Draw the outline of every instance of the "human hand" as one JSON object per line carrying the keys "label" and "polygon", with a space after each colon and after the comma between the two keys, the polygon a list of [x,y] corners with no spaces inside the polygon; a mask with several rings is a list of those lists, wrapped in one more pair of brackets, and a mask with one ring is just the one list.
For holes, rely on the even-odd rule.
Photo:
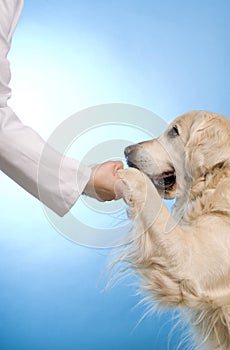
{"label": "human hand", "polygon": [[118,178],[117,172],[119,169],[123,169],[123,163],[120,161],[108,161],[101,164],[94,166],[92,169],[91,177],[84,190],[84,193],[89,196],[95,198],[100,201],[109,201],[115,199],[121,198],[115,194],[115,185],[116,181],[119,181],[119,176]]}

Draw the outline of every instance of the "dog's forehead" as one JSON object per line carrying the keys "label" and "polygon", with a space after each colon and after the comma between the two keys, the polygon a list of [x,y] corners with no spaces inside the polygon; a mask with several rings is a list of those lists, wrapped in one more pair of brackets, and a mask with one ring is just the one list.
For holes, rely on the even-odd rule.
{"label": "dog's forehead", "polygon": [[227,128],[229,131],[230,125],[229,119],[222,115],[212,112],[205,111],[201,111],[197,110],[198,111],[192,111],[182,115],[178,117],[171,123],[170,122],[170,126],[175,125],[181,127],[183,131],[184,130],[189,129],[194,125],[198,127],[205,122],[207,126],[209,126],[215,124],[219,126],[217,127]]}
{"label": "dog's forehead", "polygon": [[185,129],[190,128],[194,121],[196,117],[200,112],[201,111],[192,111],[178,117],[170,123],[170,126],[177,125]]}

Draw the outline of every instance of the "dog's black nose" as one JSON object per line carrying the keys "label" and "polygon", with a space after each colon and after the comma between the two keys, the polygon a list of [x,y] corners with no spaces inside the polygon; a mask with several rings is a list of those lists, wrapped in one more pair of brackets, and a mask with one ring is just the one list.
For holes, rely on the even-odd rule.
{"label": "dog's black nose", "polygon": [[124,151],[124,153],[126,158],[131,154],[133,150],[133,146],[131,145],[132,146],[127,146]]}
{"label": "dog's black nose", "polygon": [[125,148],[124,152],[126,159],[127,164],[129,167],[133,167],[138,169],[138,167],[135,161],[136,146],[135,144],[130,146],[129,146]]}

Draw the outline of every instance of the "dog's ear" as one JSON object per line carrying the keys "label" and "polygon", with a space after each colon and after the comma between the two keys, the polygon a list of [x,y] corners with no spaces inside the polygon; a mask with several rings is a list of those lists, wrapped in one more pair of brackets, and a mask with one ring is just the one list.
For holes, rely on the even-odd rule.
{"label": "dog's ear", "polygon": [[208,170],[212,168],[217,164],[225,161],[230,158],[230,120],[224,117],[214,113],[204,112],[199,112],[194,119],[193,123],[190,130],[188,141],[186,145],[186,152],[187,158],[191,166],[192,172],[192,176],[195,178],[199,177],[205,174]]}

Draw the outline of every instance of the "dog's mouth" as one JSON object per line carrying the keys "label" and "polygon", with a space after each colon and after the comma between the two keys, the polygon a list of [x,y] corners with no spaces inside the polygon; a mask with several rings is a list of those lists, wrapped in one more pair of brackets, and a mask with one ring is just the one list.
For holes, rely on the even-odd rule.
{"label": "dog's mouth", "polygon": [[176,176],[174,171],[166,171],[159,175],[150,177],[150,178],[158,190],[162,192],[163,191],[169,191],[173,189],[176,182]]}
{"label": "dog's mouth", "polygon": [[[176,177],[175,170],[173,169],[169,171],[166,171],[158,175],[154,175],[152,176],[148,174],[146,174],[151,180],[154,184],[159,192],[163,192],[173,190],[176,183]],[[141,170],[136,164],[127,159],[127,165],[130,167],[137,168],[135,169]]]}

